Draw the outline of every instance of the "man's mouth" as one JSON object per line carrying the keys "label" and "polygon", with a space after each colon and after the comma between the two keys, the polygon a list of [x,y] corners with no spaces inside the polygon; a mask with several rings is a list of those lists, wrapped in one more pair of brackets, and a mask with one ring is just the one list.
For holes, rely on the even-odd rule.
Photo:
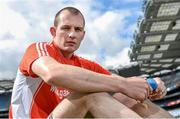
{"label": "man's mouth", "polygon": [[65,43],[69,46],[73,46],[77,43],[70,41],[69,41]]}

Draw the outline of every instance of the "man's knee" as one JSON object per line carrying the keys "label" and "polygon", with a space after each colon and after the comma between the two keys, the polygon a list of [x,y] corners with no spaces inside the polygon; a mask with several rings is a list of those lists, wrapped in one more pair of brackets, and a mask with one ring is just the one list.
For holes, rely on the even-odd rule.
{"label": "man's knee", "polygon": [[78,103],[79,105],[83,105],[84,106],[86,102],[86,98],[87,94],[80,93],[76,92],[73,92],[70,94],[69,95],[66,99],[70,101],[71,102]]}
{"label": "man's knee", "polygon": [[110,97],[110,95],[108,93],[104,92],[99,92],[101,93],[93,93],[86,95],[86,102],[87,104],[91,103],[95,103],[103,100],[105,96],[106,97]]}
{"label": "man's knee", "polygon": [[113,96],[116,100],[130,108],[137,104],[137,101],[136,100],[129,97],[121,93],[115,93]]}
{"label": "man's knee", "polygon": [[[71,103],[75,103],[75,105],[78,105],[81,110],[82,107],[84,112],[84,110],[88,112],[85,116],[86,118],[89,117],[87,118],[91,118],[93,117],[90,111],[97,109],[97,105],[101,105],[103,101],[104,98],[112,98],[109,94],[104,92],[100,93],[86,93],[86,94],[74,92],[70,94],[67,98],[67,101],[68,99]],[[92,111],[94,112],[96,111]]]}
{"label": "man's knee", "polygon": [[107,93],[106,92],[94,93],[82,93],[74,92],[70,94],[67,98],[67,100],[72,101],[70,102],[75,102],[86,107],[88,107],[88,105],[94,103],[94,104],[99,102],[103,100],[105,96],[106,97],[110,97],[108,98],[112,97]]}
{"label": "man's knee", "polygon": [[126,106],[107,93],[105,92],[101,92],[103,93],[93,93],[87,96],[87,100],[86,101],[88,102],[86,102],[88,110],[96,117],[117,117],[115,118],[125,117],[123,118],[132,117],[139,118],[139,115],[138,115]]}
{"label": "man's knee", "polygon": [[51,118],[52,117],[56,118],[71,117],[84,117],[88,110],[87,109],[85,104],[86,100],[85,99],[86,95],[84,94],[73,92],[72,93],[68,95],[68,97],[64,99],[61,103],[58,104],[49,117]]}

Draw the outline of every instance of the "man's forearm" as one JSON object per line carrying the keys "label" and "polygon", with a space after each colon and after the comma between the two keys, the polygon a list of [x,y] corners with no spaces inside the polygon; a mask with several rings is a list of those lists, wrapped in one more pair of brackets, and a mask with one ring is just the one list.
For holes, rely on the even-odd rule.
{"label": "man's forearm", "polygon": [[52,78],[51,82],[52,84],[57,86],[61,86],[68,89],[80,92],[103,92],[107,91],[108,92],[119,92],[123,87],[124,78],[122,76],[122,80],[116,80],[115,76],[113,76],[97,73],[84,69],[77,67],[68,65],[64,65],[60,64],[60,65],[53,69],[52,72],[54,72],[55,75]]}

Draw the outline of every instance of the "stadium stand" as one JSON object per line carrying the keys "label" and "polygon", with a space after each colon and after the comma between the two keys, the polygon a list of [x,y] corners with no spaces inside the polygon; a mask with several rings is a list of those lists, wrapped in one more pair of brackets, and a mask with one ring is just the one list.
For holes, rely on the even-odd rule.
{"label": "stadium stand", "polygon": [[137,61],[141,66],[141,71],[145,71],[147,73],[151,73],[159,71],[165,69],[172,69],[177,67],[180,63],[180,10],[179,12],[180,5],[180,1],[178,0],[144,0],[146,1],[144,7],[144,19],[141,15],[138,25],[139,23],[139,31],[134,32],[134,41],[132,41],[131,46],[131,50],[129,51],[129,55],[131,59],[131,61]]}
{"label": "stadium stand", "polygon": [[132,62],[138,62],[140,69],[141,74],[146,75],[146,77],[153,77],[157,76],[161,77],[167,87],[168,92],[166,97],[160,100],[155,101],[153,102],[157,104],[166,109],[176,117],[180,117],[180,93],[179,89],[180,85],[180,47],[180,0],[143,0],[143,10],[144,16],[140,16],[138,20],[138,30],[134,32],[134,39],[131,43],[130,47],[129,56]]}
{"label": "stadium stand", "polygon": [[0,118],[6,118],[8,117],[8,113],[10,102],[12,89],[14,80],[0,80]]}

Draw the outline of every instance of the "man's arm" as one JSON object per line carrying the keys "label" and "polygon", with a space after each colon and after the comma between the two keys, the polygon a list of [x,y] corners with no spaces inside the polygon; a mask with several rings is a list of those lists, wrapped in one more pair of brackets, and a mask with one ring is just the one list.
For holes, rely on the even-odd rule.
{"label": "man's arm", "polygon": [[43,56],[35,61],[32,65],[32,71],[44,80],[46,83],[60,87],[66,88],[75,91],[84,93],[95,92],[120,92],[125,94],[135,99],[139,100],[143,100],[147,97],[148,89],[149,88],[147,83],[144,79],[135,77],[130,80],[126,80],[124,77],[116,76],[111,76],[97,73],[81,68],[69,65],[66,65],[58,63],[57,61],[52,58],[48,56]]}
{"label": "man's arm", "polygon": [[117,83],[123,84],[125,78],[121,77],[123,79],[119,80],[115,80],[110,76],[98,73],[97,73],[81,68],[70,65],[63,64],[59,63],[51,57],[45,56],[46,57],[42,57],[35,61],[32,65],[32,71],[39,76],[46,82],[49,84],[57,86],[66,88],[74,91],[83,92],[103,92],[101,91],[115,92],[120,91],[122,86],[117,85]]}

